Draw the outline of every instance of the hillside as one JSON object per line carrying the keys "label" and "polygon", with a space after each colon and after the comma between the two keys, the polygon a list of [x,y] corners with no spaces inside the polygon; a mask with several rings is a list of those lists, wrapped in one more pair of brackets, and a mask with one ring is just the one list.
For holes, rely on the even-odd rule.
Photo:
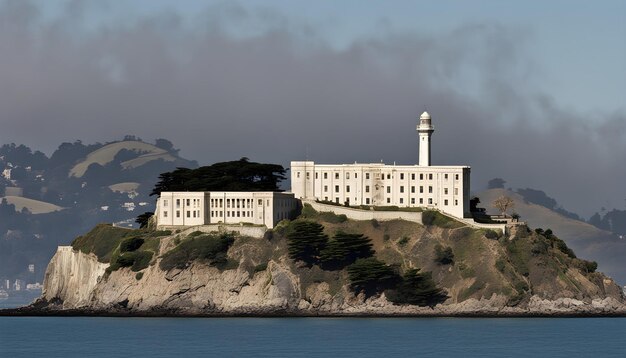
{"label": "hillside", "polygon": [[[595,270],[593,263],[576,258],[562,241],[553,235],[535,233],[522,227],[511,237],[498,237],[492,232],[474,229],[439,215],[427,226],[403,221],[353,221],[330,213],[318,213],[307,207],[301,219],[291,222],[285,221],[262,237],[249,237],[235,232],[207,233],[209,227],[192,228],[182,231],[129,230],[102,225],[73,241],[73,248],[59,250],[48,267],[43,297],[31,310],[79,309],[83,312],[115,312],[122,314],[265,315],[270,314],[319,315],[374,314],[460,315],[595,314],[624,312],[623,297],[620,289],[614,282]],[[365,234],[371,241],[373,256],[343,267],[293,260],[290,254],[290,242],[300,223],[320,223],[330,238],[339,233]],[[401,299],[406,282],[428,282],[428,274],[417,281],[405,281],[412,269],[432,273],[432,282],[446,294],[440,304],[417,304]],[[362,290],[354,286],[356,267],[374,259],[383,263],[394,280]],[[442,258],[438,245],[451,251]],[[376,276],[372,270],[367,276]]]}
{"label": "hillside", "polygon": [[604,272],[621,283],[626,283],[626,266],[623,265],[623,261],[626,256],[626,240],[621,240],[613,233],[599,229],[594,226],[582,221],[571,219],[545,207],[527,202],[518,194],[504,189],[492,189],[477,194],[481,201],[480,206],[486,208],[488,213],[500,214],[492,204],[497,197],[504,195],[512,198],[515,203],[513,210],[521,215],[521,220],[528,222],[529,226],[535,228],[551,229],[556,235],[562,238],[581,256],[598,262],[600,270]]}
{"label": "hillside", "polygon": [[71,168],[68,175],[72,177],[82,177],[86,172],[90,165],[94,164],[98,164],[103,166],[113,161],[120,151],[125,150],[140,154],[135,158],[122,162],[122,167],[126,169],[131,168],[135,168],[145,164],[150,161],[160,159],[166,161],[175,161],[176,158],[163,149],[157,147],[151,144],[139,141],[123,141],[111,143],[88,154],[86,158],[75,165]]}

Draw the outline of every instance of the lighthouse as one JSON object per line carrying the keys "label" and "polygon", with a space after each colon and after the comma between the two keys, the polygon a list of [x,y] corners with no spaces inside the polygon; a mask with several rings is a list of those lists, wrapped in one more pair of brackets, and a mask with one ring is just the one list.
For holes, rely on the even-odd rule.
{"label": "lighthouse", "polygon": [[421,114],[419,124],[417,125],[417,129],[419,136],[419,153],[418,166],[430,166],[431,159],[430,150],[430,144],[431,136],[434,131],[434,127],[432,126],[431,117],[428,112],[425,111]]}

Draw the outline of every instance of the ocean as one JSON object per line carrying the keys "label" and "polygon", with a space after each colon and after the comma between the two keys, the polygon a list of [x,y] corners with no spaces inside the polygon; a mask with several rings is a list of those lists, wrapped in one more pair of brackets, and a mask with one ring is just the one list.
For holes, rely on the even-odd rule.
{"label": "ocean", "polygon": [[419,357],[626,357],[626,318],[113,318],[91,317],[0,317],[0,357],[181,357],[338,357],[385,357],[390,356]]}

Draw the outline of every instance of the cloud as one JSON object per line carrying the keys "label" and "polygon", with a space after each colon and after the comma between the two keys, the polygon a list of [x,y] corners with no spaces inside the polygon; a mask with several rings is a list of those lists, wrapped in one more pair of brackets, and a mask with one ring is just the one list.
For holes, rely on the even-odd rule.
{"label": "cloud", "polygon": [[446,34],[424,35],[386,31],[381,35],[360,38],[344,48],[332,47],[311,24],[294,24],[275,10],[249,8],[232,3],[212,6],[190,22],[174,12],[163,12],[128,22],[108,22],[94,29],[85,29],[83,18],[90,7],[73,2],[60,17],[45,21],[37,7],[26,1],[7,1],[0,8],[0,143],[19,142],[51,152],[60,142],[81,139],[87,142],[112,140],[131,133],[146,139],[166,137],[182,149],[181,154],[205,164],[247,156],[254,160],[283,163],[304,158],[330,163],[376,161],[411,163],[417,162],[416,120],[425,106],[434,117],[433,158],[435,163],[472,165],[474,188],[480,191],[490,177],[501,176],[515,187],[533,187],[547,191],[568,208],[588,216],[600,207],[622,205],[626,192],[622,184],[626,171],[623,162],[626,123],[624,113],[577,114],[554,105],[556,95],[538,91],[542,73],[524,47],[533,38],[529,31],[492,24],[468,24]]}

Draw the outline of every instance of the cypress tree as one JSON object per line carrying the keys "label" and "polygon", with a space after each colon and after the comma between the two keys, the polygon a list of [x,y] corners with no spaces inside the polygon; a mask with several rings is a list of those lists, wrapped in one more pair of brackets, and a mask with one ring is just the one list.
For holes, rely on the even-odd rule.
{"label": "cypress tree", "polygon": [[323,232],[324,227],[316,222],[307,220],[298,220],[293,222],[287,235],[288,243],[288,249],[290,258],[303,261],[309,264],[314,264],[319,262],[320,252],[325,248],[328,241],[328,237]]}
{"label": "cypress tree", "polygon": [[355,292],[363,291],[368,297],[385,289],[394,287],[399,278],[393,268],[380,261],[373,257],[358,259],[351,265],[347,268],[351,285],[351,286]]}
{"label": "cypress tree", "polygon": [[328,243],[326,247],[321,253],[321,261],[324,268],[331,269],[340,269],[355,262],[357,259],[370,257],[374,254],[374,250],[372,250],[372,244],[368,237],[366,237],[362,234],[350,234],[342,232],[338,232]]}
{"label": "cypress tree", "polygon": [[395,290],[389,290],[386,295],[390,301],[396,304],[409,304],[413,305],[434,307],[436,304],[444,302],[448,297],[444,291],[437,287],[430,272],[423,273],[416,269],[409,269],[404,275],[401,281]]}

